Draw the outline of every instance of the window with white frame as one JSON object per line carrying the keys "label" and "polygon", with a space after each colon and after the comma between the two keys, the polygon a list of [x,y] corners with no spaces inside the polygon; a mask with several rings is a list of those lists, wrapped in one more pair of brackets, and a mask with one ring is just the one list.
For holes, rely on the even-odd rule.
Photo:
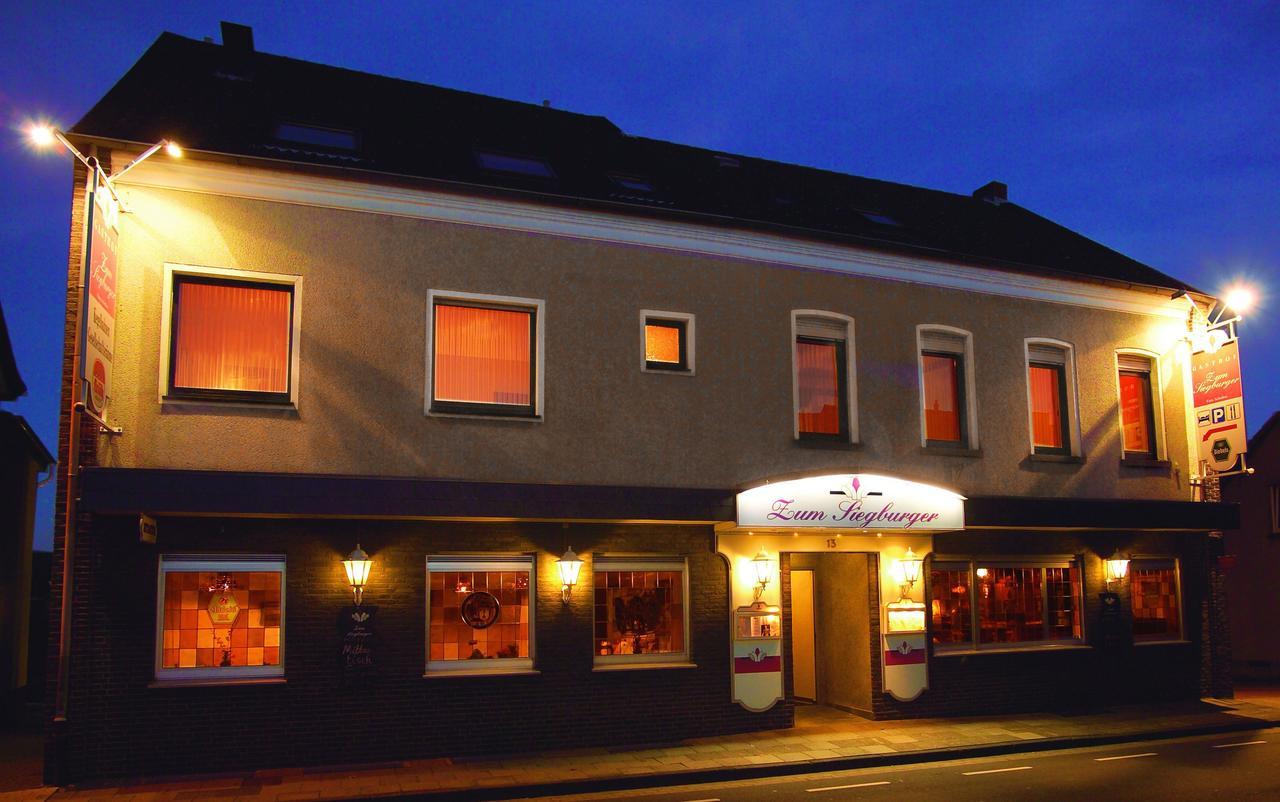
{"label": "window with white frame", "polygon": [[1126,458],[1153,459],[1157,458],[1157,414],[1155,370],[1154,360],[1149,356],[1133,353],[1119,353],[1117,357],[1117,372],[1123,453]]}
{"label": "window with white frame", "polygon": [[840,442],[856,442],[858,438],[856,407],[856,365],[852,319],[842,315],[812,311],[795,311],[793,315],[793,371],[794,425],[795,437],[800,440],[824,440]]}
{"label": "window with white frame", "polygon": [[1144,559],[1134,558],[1129,563],[1129,580],[1133,626],[1133,637],[1135,642],[1148,642],[1178,640],[1182,639],[1182,622],[1178,564],[1174,558]]}
{"label": "window with white frame", "polygon": [[296,403],[301,276],[226,269],[165,265],[160,372],[161,401],[195,401],[282,404]]}
{"label": "window with white frame", "polygon": [[934,326],[921,326],[917,328],[921,398],[922,445],[929,447],[977,449],[976,417],[973,399],[974,386],[972,340],[968,332],[948,327]]}
{"label": "window with white frame", "polygon": [[283,676],[284,667],[285,558],[278,556],[242,556],[230,557],[163,555],[160,559],[158,580],[156,674],[157,680],[197,680],[246,679]]}
{"label": "window with white frame", "polygon": [[1074,558],[1027,558],[1005,559],[936,559],[930,565],[931,637],[937,650],[956,649],[1011,648],[1083,642],[1082,589],[1079,561]]}
{"label": "window with white frame", "polygon": [[1075,453],[1075,436],[1076,407],[1072,350],[1069,345],[1043,340],[1026,340],[1029,413],[1032,449],[1034,454],[1067,455]]}
{"label": "window with white frame", "polygon": [[428,413],[491,415],[532,418],[539,415],[541,407],[543,336],[543,300],[474,294],[431,291],[429,295],[430,319],[428,325]]}
{"label": "window with white frame", "polygon": [[692,375],[695,367],[695,318],[692,314],[651,310],[641,310],[640,316],[643,360],[641,370]]}
{"label": "window with white frame", "polygon": [[688,630],[689,632],[687,573],[685,560],[672,557],[598,557],[593,560],[594,621],[594,643],[595,663],[599,666],[617,664],[651,662],[688,662]]}
{"label": "window with white frame", "polygon": [[431,556],[427,562],[427,584],[428,672],[470,672],[528,670],[533,668],[535,576],[533,556]]}

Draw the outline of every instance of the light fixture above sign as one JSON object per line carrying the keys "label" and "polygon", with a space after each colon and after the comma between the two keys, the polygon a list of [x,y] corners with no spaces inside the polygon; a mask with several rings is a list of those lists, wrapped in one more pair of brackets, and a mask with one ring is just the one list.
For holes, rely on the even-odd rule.
{"label": "light fixture above sign", "polygon": [[801,528],[829,528],[886,531],[941,531],[964,529],[964,497],[948,490],[897,478],[868,474],[838,474],[798,479],[768,484],[739,493],[737,497],[737,526]]}

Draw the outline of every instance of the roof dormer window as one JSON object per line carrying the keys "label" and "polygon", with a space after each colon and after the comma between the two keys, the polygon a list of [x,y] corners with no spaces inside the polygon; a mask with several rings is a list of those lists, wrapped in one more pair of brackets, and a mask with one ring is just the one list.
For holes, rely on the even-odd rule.
{"label": "roof dormer window", "polygon": [[556,175],[550,166],[544,161],[535,157],[513,155],[491,151],[477,150],[475,156],[478,164],[482,169],[498,172],[542,178],[554,179]]}
{"label": "roof dormer window", "polygon": [[357,145],[357,138],[354,130],[333,128],[290,122],[282,122],[276,126],[275,138],[280,141],[339,150],[355,151]]}
{"label": "roof dormer window", "polygon": [[623,191],[650,194],[655,191],[655,187],[649,180],[635,176],[627,175],[616,175],[609,175],[610,180],[614,184],[616,188]]}

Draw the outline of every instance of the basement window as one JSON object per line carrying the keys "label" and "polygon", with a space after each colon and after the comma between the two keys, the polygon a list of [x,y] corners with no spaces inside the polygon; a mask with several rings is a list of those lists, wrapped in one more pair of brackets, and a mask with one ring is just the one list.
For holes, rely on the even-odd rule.
{"label": "basement window", "polygon": [[275,136],[277,140],[339,150],[355,151],[357,145],[356,132],[349,130],[316,126],[298,123],[283,122],[276,127]]}
{"label": "basement window", "polygon": [[556,174],[546,162],[534,157],[505,154],[492,151],[476,151],[475,155],[477,162],[482,169],[498,172],[552,179],[556,178]]}

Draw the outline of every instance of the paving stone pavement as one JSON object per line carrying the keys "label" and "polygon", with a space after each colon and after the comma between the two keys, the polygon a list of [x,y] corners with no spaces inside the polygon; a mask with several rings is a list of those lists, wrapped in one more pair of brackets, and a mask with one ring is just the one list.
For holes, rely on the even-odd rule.
{"label": "paving stone pavement", "polygon": [[782,764],[802,764],[856,756],[884,756],[1039,740],[1106,736],[1123,737],[1257,722],[1259,726],[1280,724],[1280,687],[1243,692],[1231,702],[1206,701],[1110,708],[1082,715],[1030,715],[903,721],[870,721],[823,706],[799,707],[794,729],[752,733],[633,748],[581,749],[487,758],[421,760],[336,771],[322,768],[273,770],[200,779],[170,778],[132,781],[121,785],[57,789],[45,787],[0,790],[0,802],[184,802],[206,800],[243,800],[247,802],[279,802],[394,796],[400,794],[489,788]]}

